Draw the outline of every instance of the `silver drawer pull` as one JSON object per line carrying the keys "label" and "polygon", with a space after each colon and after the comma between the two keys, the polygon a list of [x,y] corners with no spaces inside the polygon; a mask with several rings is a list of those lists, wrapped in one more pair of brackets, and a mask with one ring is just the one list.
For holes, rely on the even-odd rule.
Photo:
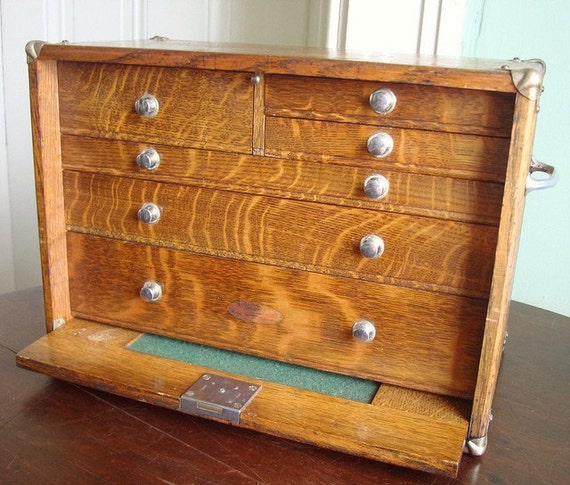
{"label": "silver drawer pull", "polygon": [[148,224],[155,224],[159,222],[161,215],[161,211],[159,207],[155,204],[151,202],[147,202],[142,205],[138,211],[137,216],[138,220],[143,223]]}
{"label": "silver drawer pull", "polygon": [[383,254],[385,247],[383,239],[380,236],[373,234],[367,235],[361,238],[360,243],[360,252],[363,257],[370,259],[374,259],[379,257]]}
{"label": "silver drawer pull", "polygon": [[376,335],[376,331],[375,327],[373,323],[367,320],[359,320],[353,325],[352,329],[352,333],[353,339],[359,342],[363,343],[367,343],[371,342],[375,339]]}
{"label": "silver drawer pull", "polygon": [[392,137],[388,133],[382,132],[377,132],[369,136],[367,143],[367,149],[369,153],[373,156],[377,158],[382,158],[388,156],[392,151],[394,146],[394,142]]}
{"label": "silver drawer pull", "polygon": [[375,112],[379,114],[384,115],[388,114],[393,111],[396,106],[397,99],[396,96],[392,90],[388,88],[380,88],[372,93],[369,98],[369,103],[371,107]]}
{"label": "silver drawer pull", "polygon": [[136,160],[137,164],[140,168],[151,171],[157,169],[160,163],[160,155],[155,149],[151,148],[146,148],[137,155]]}
{"label": "silver drawer pull", "polygon": [[387,178],[382,175],[378,174],[374,174],[369,176],[364,180],[363,187],[364,192],[367,197],[374,199],[381,199],[385,197],[388,193],[389,189],[389,182]]}
{"label": "silver drawer pull", "polygon": [[138,114],[149,118],[153,118],[158,114],[159,110],[159,102],[156,97],[150,94],[145,94],[138,99],[135,103],[135,110]]}
{"label": "silver drawer pull", "polygon": [[162,289],[161,285],[154,281],[147,281],[140,290],[139,294],[141,299],[146,302],[156,302],[160,300],[162,296]]}

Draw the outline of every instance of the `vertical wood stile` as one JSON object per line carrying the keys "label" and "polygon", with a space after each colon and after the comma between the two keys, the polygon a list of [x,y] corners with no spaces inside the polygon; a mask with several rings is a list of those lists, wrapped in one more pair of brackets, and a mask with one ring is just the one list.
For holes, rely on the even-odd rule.
{"label": "vertical wood stile", "polygon": [[511,144],[506,176],[502,213],[497,245],[492,283],[491,288],[482,350],[474,399],[470,437],[474,439],[486,436],[491,416],[491,407],[499,370],[506,331],[507,322],[516,258],[524,208],[526,180],[531,160],[537,109],[537,101],[532,101],[519,94],[516,99]]}
{"label": "vertical wood stile", "polygon": [[254,74],[255,78],[260,80],[254,84],[253,127],[253,148],[252,153],[255,155],[264,155],[265,145],[265,76],[262,74]]}
{"label": "vertical wood stile", "polygon": [[57,74],[57,62],[36,60],[29,64],[33,140],[34,164],[38,210],[39,235],[46,314],[46,326],[48,331],[52,331],[54,319],[68,320],[71,315],[69,296],[66,238],[66,228],[64,216],[64,207],[58,103]]}

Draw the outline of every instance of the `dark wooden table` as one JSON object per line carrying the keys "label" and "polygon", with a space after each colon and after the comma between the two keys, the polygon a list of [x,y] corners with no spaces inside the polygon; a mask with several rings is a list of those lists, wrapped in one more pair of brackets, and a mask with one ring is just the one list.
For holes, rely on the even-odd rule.
{"label": "dark wooden table", "polygon": [[15,364],[15,353],[44,334],[42,299],[40,288],[0,296],[0,483],[13,484],[293,484],[446,484],[457,483],[480,484],[569,484],[570,470],[570,358],[570,318],[518,303],[512,303],[509,328],[510,337],[505,352],[494,405],[487,452],[480,459],[464,455],[457,480],[417,472],[271,437],[159,408],[70,384],[17,368]]}

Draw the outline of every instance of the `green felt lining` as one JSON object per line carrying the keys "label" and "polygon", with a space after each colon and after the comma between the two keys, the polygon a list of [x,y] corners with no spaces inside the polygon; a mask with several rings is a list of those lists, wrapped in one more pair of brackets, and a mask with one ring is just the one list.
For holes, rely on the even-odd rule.
{"label": "green felt lining", "polygon": [[370,403],[378,389],[379,384],[372,381],[319,370],[230,351],[150,334],[144,334],[126,348],[132,350],[226,372],[250,377],[275,383],[281,384],[356,401]]}

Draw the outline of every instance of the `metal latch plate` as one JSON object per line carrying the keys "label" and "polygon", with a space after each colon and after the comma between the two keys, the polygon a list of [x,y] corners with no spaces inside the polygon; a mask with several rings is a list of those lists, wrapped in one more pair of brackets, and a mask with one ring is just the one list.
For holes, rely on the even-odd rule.
{"label": "metal latch plate", "polygon": [[179,410],[186,413],[199,416],[210,417],[236,424],[239,424],[241,411],[249,404],[261,389],[259,385],[240,380],[212,374],[203,374],[195,383],[182,394],[180,399]]}

